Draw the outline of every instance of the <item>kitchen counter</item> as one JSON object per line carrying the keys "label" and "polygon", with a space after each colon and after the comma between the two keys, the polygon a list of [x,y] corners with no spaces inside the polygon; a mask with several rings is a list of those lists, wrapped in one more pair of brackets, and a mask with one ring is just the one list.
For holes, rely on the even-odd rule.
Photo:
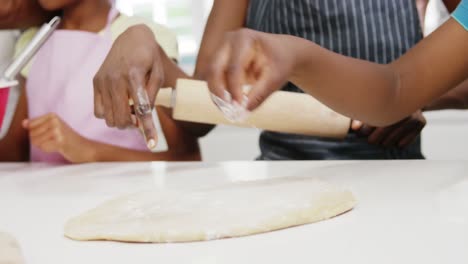
{"label": "kitchen counter", "polygon": [[[246,162],[211,163],[115,163],[66,166],[14,163],[0,164],[0,230],[11,233],[18,239],[28,264],[132,263],[196,263],[204,264],[219,263],[374,263],[429,263],[468,264],[468,162],[444,161],[365,161],[361,162]],[[359,203],[353,211],[327,221],[254,236],[205,242],[173,244],[133,244],[110,242],[78,242],[69,240],[63,236],[63,225],[69,218],[94,207],[102,202],[120,195],[148,189],[162,190],[167,189],[188,190],[239,181],[245,181],[275,177],[294,177],[299,176],[319,177],[323,180],[352,189]]]}

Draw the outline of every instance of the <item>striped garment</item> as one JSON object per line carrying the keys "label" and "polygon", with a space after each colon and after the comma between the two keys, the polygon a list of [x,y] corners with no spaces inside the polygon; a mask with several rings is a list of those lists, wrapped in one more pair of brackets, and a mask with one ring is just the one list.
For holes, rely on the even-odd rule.
{"label": "striped garment", "polygon": [[[384,64],[389,63],[401,56],[422,38],[421,28],[416,7],[415,0],[250,0],[246,26],[252,29],[269,33],[293,35],[310,40],[330,50],[344,55]],[[264,131],[260,136],[261,160],[311,160],[334,159],[420,159],[424,158],[421,152],[420,143],[420,138],[406,149],[386,148],[368,144],[366,138],[359,137],[352,132],[342,141]],[[290,83],[282,90],[297,92],[302,92],[299,88]]]}

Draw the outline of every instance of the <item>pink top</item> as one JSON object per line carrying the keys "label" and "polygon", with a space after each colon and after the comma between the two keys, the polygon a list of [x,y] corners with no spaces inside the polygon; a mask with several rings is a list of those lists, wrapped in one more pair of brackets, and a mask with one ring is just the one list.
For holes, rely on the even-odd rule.
{"label": "pink top", "polygon": [[[32,64],[26,87],[27,93],[29,118],[36,118],[52,112],[56,114],[78,133],[88,139],[130,149],[147,151],[145,140],[138,129],[119,130],[107,127],[105,120],[97,119],[94,114],[93,78],[102,64],[112,45],[112,40],[110,34],[110,23],[119,14],[115,8],[110,12],[105,36],[101,36],[97,34],[83,31],[57,30],[39,51]],[[31,160],[35,161],[59,163],[69,163],[58,153],[45,153],[31,145]]]}

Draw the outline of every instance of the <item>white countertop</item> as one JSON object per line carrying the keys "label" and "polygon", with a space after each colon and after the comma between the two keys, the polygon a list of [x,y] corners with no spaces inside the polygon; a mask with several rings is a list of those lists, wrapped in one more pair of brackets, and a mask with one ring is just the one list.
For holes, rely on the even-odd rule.
{"label": "white countertop", "polygon": [[[404,161],[381,162],[282,162],[180,163],[130,163],[94,164],[56,167],[38,164],[0,164],[0,230],[14,234],[21,245],[28,264],[129,263],[196,263],[210,264],[215,263],[375,263],[429,263],[468,264],[468,162]],[[63,237],[63,224],[71,217],[96,206],[109,198],[150,188],[165,189],[190,189],[238,181],[287,176],[308,176],[315,177],[350,188],[358,198],[358,206],[350,213],[324,222],[248,237],[205,242],[176,244],[132,244],[109,242],[74,242]]]}

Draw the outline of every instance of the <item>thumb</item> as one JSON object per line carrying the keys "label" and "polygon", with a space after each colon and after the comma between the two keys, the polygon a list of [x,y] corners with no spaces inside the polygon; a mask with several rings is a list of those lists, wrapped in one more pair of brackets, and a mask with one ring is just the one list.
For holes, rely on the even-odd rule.
{"label": "thumb", "polygon": [[149,149],[152,150],[156,147],[157,143],[157,132],[154,121],[156,113],[154,107],[154,105],[149,98],[148,91],[144,87],[144,76],[142,71],[133,70],[129,74],[131,89],[130,88],[131,97],[134,103],[135,113],[145,138],[145,140]]}
{"label": "thumb", "polygon": [[257,82],[253,86],[251,90],[248,94],[247,110],[252,111],[258,107],[276,90],[277,90],[285,84],[278,78],[272,76],[268,74],[263,74]]}

